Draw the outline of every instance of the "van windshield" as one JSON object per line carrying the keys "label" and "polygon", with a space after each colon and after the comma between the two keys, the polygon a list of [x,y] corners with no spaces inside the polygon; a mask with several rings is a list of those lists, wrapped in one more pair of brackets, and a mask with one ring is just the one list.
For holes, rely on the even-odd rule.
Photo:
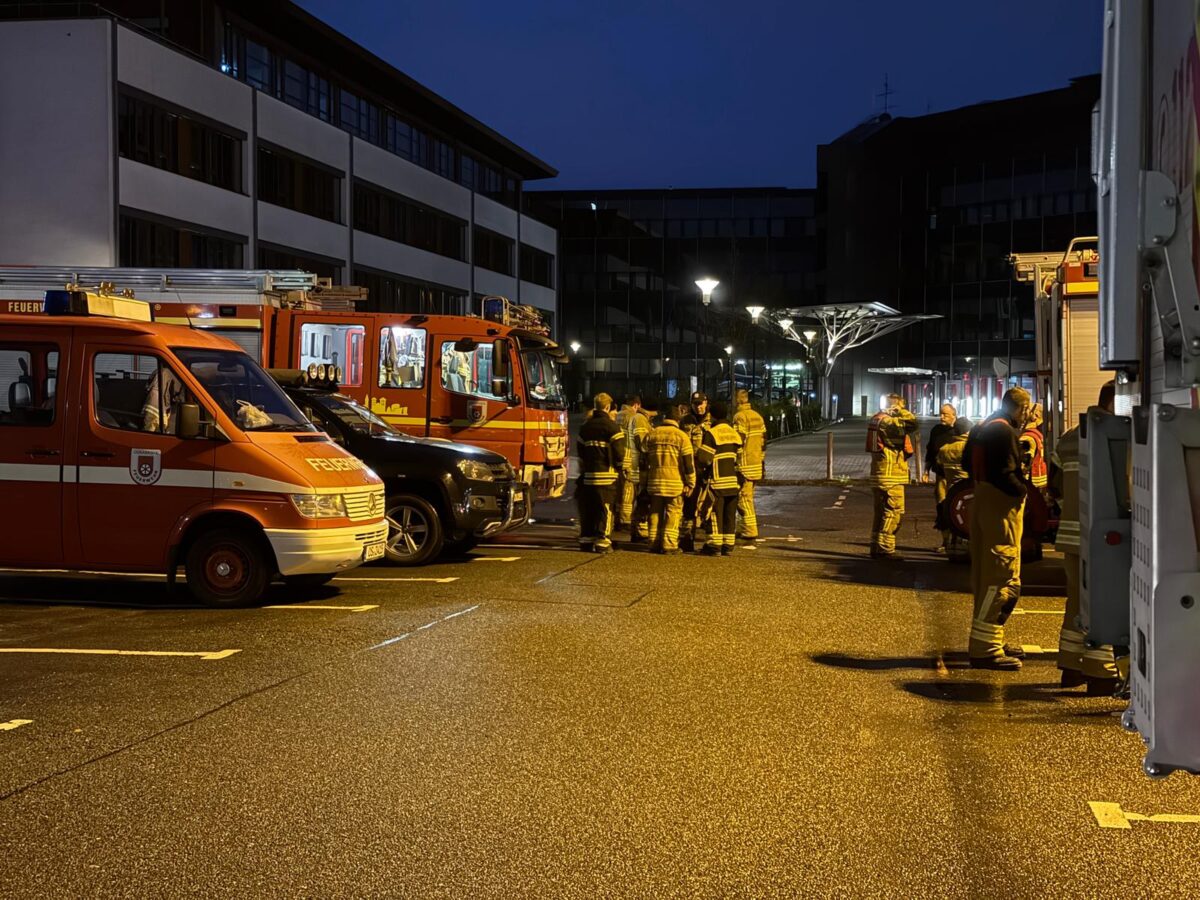
{"label": "van windshield", "polygon": [[200,383],[215,403],[243,430],[249,432],[282,431],[317,431],[270,376],[244,352],[233,350],[186,348],[171,348],[174,354]]}

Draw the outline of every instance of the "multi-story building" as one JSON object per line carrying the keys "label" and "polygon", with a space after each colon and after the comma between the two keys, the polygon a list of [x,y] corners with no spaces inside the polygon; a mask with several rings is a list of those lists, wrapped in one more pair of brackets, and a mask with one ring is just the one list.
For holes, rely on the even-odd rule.
{"label": "multi-story building", "polygon": [[547,164],[286,0],[208,2],[112,0],[103,9],[89,4],[0,4],[0,203],[0,264],[298,268],[369,288],[372,309],[460,313],[478,295],[499,294],[555,312],[557,236],[553,228],[521,212],[523,182],[556,175]]}
{"label": "multi-story building", "polygon": [[[764,317],[762,327],[753,328],[746,306],[773,308],[803,305],[816,299],[817,246],[814,191],[780,188],[730,189],[571,190],[528,192],[526,200],[560,231],[560,341],[580,343],[572,373],[577,392],[586,396],[603,389],[618,396],[633,391],[674,394],[729,383],[731,367],[739,384],[755,383],[762,390],[770,361],[804,360],[804,351],[783,341]],[[710,277],[720,282],[707,309],[695,281]]]}
{"label": "multi-story building", "polygon": [[883,383],[869,377],[869,369],[900,370],[893,378],[920,410],[932,413],[940,399],[949,398],[974,417],[992,410],[1004,388],[1015,383],[1033,389],[1035,321],[1031,286],[1015,282],[1007,257],[1013,252],[1065,250],[1073,237],[1096,234],[1096,191],[1090,173],[1091,110],[1099,95],[1099,76],[1076,79],[1066,88],[913,118],[877,116],[818,150],[818,214],[822,248],[819,287],[822,303],[880,301],[905,312],[939,315],[847,356],[835,374],[834,393],[842,394],[842,409],[872,409]]}

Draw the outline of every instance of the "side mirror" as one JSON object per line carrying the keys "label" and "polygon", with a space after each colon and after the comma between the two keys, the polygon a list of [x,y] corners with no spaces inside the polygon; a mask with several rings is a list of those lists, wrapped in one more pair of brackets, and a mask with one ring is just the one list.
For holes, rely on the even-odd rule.
{"label": "side mirror", "polygon": [[492,368],[493,378],[498,378],[507,381],[511,373],[508,352],[508,342],[502,339],[498,339],[492,342]]}
{"label": "side mirror", "polygon": [[474,340],[470,338],[461,338],[454,343],[453,348],[454,352],[469,353],[477,349],[478,343]]}
{"label": "side mirror", "polygon": [[200,407],[194,403],[184,403],[179,406],[177,416],[177,436],[182,439],[194,439],[200,436]]}
{"label": "side mirror", "polygon": [[508,394],[508,382],[507,378],[493,375],[491,379],[491,394],[495,397],[506,397]]}

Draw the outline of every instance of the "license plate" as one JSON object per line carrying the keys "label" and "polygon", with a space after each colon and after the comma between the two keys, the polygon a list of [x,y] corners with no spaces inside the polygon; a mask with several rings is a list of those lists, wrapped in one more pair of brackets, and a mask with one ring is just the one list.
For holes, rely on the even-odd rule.
{"label": "license plate", "polygon": [[368,544],[364,547],[363,558],[366,563],[367,562],[383,558],[385,554],[385,544],[382,542]]}

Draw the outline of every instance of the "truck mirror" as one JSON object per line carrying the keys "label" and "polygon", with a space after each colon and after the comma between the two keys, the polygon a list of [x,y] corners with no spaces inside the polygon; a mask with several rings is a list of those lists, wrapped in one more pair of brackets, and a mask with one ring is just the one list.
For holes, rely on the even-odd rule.
{"label": "truck mirror", "polygon": [[183,403],[178,407],[177,436],[183,439],[196,439],[200,434],[200,407],[194,403]]}
{"label": "truck mirror", "polygon": [[478,346],[477,342],[470,338],[461,338],[454,343],[453,350],[460,353],[470,353],[476,350]]}
{"label": "truck mirror", "polygon": [[507,397],[509,392],[507,379],[499,376],[493,375],[491,382],[491,392],[494,397]]}
{"label": "truck mirror", "polygon": [[[492,367],[493,377],[507,381],[510,376],[510,369],[508,353],[508,342],[502,339],[498,339],[492,342]],[[506,391],[494,392],[502,395]]]}

